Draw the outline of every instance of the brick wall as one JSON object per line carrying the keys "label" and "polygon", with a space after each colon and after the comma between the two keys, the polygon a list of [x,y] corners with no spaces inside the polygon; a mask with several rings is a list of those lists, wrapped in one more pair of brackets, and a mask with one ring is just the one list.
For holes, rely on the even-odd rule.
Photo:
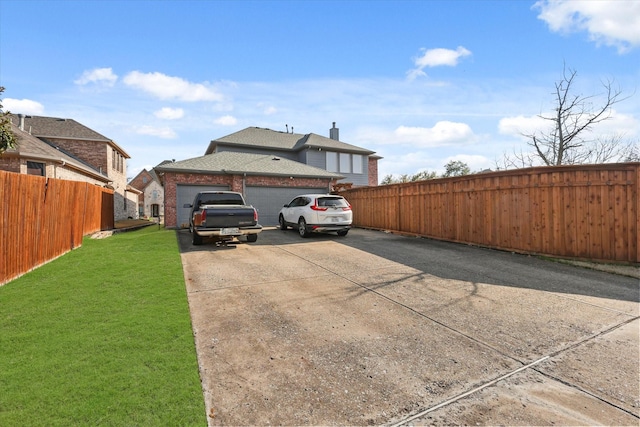
{"label": "brick wall", "polygon": [[[139,190],[143,191],[148,184],[153,181],[151,174],[145,169],[138,174],[134,179],[129,182],[129,185]],[[146,183],[145,181],[146,178]]]}
{"label": "brick wall", "polygon": [[378,184],[378,159],[370,158],[368,160],[368,185],[371,186],[377,186]]}
{"label": "brick wall", "polygon": [[[177,209],[176,205],[177,201],[177,184],[194,185],[227,185],[234,191],[239,191],[233,187],[233,180],[234,176],[228,175],[215,175],[193,174],[179,174],[167,172],[164,176],[165,227],[176,227],[177,221]],[[241,190],[241,180],[240,182],[240,192]]]}
{"label": "brick wall", "polygon": [[20,159],[15,157],[9,157],[5,155],[0,157],[0,170],[3,170],[11,172],[20,173]]}
{"label": "brick wall", "polygon": [[56,138],[46,138],[51,142],[69,152],[107,175],[109,173],[108,166],[108,160],[111,154],[107,149],[107,144],[103,142],[97,142],[91,141]]}

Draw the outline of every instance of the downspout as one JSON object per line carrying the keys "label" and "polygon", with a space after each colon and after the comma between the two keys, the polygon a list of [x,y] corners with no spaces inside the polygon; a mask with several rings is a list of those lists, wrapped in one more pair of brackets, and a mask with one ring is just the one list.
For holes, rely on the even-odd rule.
{"label": "downspout", "polygon": [[243,173],[242,184],[242,194],[245,199],[246,199],[246,173]]}

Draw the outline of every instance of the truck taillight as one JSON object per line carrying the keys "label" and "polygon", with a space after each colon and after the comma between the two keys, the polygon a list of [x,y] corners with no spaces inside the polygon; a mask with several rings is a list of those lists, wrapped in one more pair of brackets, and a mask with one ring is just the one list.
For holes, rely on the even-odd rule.
{"label": "truck taillight", "polygon": [[206,221],[206,209],[203,209],[201,213],[201,222],[200,224],[201,226],[205,225]]}
{"label": "truck taillight", "polygon": [[258,213],[256,209],[254,207],[254,220],[257,224],[258,220]]}

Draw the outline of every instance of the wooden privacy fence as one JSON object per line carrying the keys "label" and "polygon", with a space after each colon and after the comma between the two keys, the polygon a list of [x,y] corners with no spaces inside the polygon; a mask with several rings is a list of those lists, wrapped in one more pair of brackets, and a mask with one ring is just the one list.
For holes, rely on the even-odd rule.
{"label": "wooden privacy fence", "polygon": [[518,252],[581,259],[633,263],[640,262],[638,230],[640,226],[638,197],[640,163],[623,163],[573,166],[540,167],[374,187],[356,188],[340,192],[353,205],[354,225],[367,228],[386,230]]}
{"label": "wooden privacy fence", "polygon": [[101,230],[113,229],[114,224],[113,201],[113,191],[88,183],[47,178],[36,176],[0,171],[0,285],[29,271],[81,245],[83,236]]}

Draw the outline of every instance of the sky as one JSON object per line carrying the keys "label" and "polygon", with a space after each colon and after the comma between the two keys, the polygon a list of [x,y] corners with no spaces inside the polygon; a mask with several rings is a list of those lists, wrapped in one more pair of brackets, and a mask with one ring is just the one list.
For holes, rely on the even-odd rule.
{"label": "sky", "polygon": [[620,135],[629,140],[640,141],[640,0],[563,0],[333,1],[238,1],[0,0],[0,80],[3,110],[15,113],[74,119],[116,142],[131,156],[127,165],[129,178],[168,159],[183,160],[204,155],[210,141],[253,126],[304,134],[313,133],[327,137],[334,121],[341,141],[374,151],[380,156],[378,177],[412,175],[424,171],[442,173],[447,162],[463,161],[474,171],[496,169],[504,155],[528,150],[526,135],[547,125],[537,117],[553,111],[555,84],[562,79],[564,70],[576,70],[575,94],[592,97],[595,106],[602,102],[603,83],[610,82],[623,93],[624,101],[615,104],[610,118],[592,129],[594,135]]}

